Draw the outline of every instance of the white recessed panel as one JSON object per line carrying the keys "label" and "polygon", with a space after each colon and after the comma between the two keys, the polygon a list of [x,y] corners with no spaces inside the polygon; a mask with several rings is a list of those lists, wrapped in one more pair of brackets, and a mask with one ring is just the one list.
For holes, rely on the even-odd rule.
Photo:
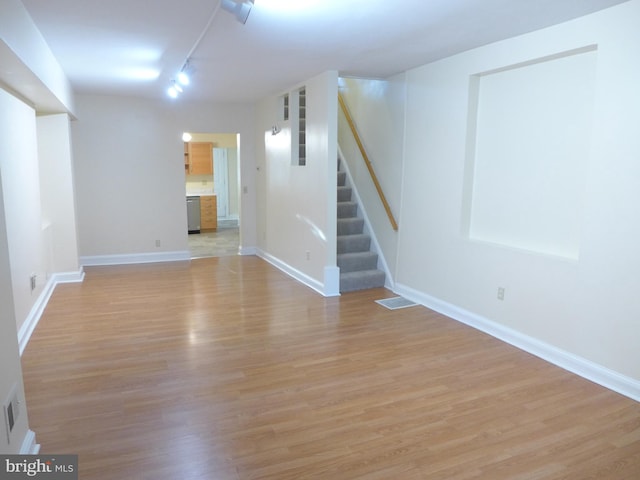
{"label": "white recessed panel", "polygon": [[589,154],[595,84],[596,50],[590,49],[480,75],[472,79],[472,100],[478,103],[470,107],[470,125],[475,134],[470,136],[472,180],[466,187],[472,189],[470,198],[469,238],[542,253],[577,259],[579,254],[583,195]]}

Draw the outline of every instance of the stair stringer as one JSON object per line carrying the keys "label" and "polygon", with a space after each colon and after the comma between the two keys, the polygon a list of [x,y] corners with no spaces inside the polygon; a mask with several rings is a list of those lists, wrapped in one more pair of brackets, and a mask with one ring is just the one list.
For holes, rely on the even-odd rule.
{"label": "stair stringer", "polygon": [[383,253],[371,224],[367,215],[365,205],[362,201],[351,175],[348,164],[339,145],[338,147],[339,171],[344,171],[346,174],[346,185],[352,188],[352,199],[358,203],[357,216],[364,220],[364,228],[363,233],[368,234],[371,239],[371,243],[370,250],[378,254],[378,263],[377,268],[385,273],[385,288],[392,290],[394,289],[395,283]]}

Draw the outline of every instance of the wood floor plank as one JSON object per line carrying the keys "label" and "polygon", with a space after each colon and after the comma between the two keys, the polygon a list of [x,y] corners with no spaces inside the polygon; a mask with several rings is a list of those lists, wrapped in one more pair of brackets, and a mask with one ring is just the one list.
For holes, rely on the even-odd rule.
{"label": "wood floor plank", "polygon": [[179,263],[87,268],[83,284],[58,285],[23,356],[23,368],[31,428],[35,431],[43,453],[78,453],[82,480],[141,479],[407,479],[640,479],[640,404],[594,384],[421,306],[391,311],[373,301],[393,294],[383,289],[349,293],[337,298],[323,298],[258,258],[238,256],[202,259]]}

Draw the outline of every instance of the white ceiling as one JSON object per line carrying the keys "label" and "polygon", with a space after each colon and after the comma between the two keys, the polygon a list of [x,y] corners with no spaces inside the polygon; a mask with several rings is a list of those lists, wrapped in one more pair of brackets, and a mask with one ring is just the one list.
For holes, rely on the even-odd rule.
{"label": "white ceiling", "polygon": [[218,8],[219,0],[22,0],[77,92],[106,93],[164,98],[170,80],[181,67],[214,13],[212,23],[190,58],[196,72],[184,99],[223,102],[252,101],[274,94],[326,70],[337,70],[344,76],[383,78],[468,49],[552,25],[620,3],[627,0],[256,0],[246,25],[237,22],[231,14]]}

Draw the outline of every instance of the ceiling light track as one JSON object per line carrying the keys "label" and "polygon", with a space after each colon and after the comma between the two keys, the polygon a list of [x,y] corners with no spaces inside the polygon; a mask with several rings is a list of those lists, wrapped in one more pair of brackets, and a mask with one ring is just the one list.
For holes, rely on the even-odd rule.
{"label": "ceiling light track", "polygon": [[191,83],[191,76],[195,70],[193,66],[190,62],[193,54],[198,47],[209,30],[214,19],[221,8],[231,13],[235,16],[236,20],[244,25],[254,4],[254,0],[221,0],[214,9],[207,23],[196,41],[188,53],[184,62],[181,68],[176,76],[170,80],[170,85],[166,93],[172,98],[176,98],[183,92],[184,88]]}

